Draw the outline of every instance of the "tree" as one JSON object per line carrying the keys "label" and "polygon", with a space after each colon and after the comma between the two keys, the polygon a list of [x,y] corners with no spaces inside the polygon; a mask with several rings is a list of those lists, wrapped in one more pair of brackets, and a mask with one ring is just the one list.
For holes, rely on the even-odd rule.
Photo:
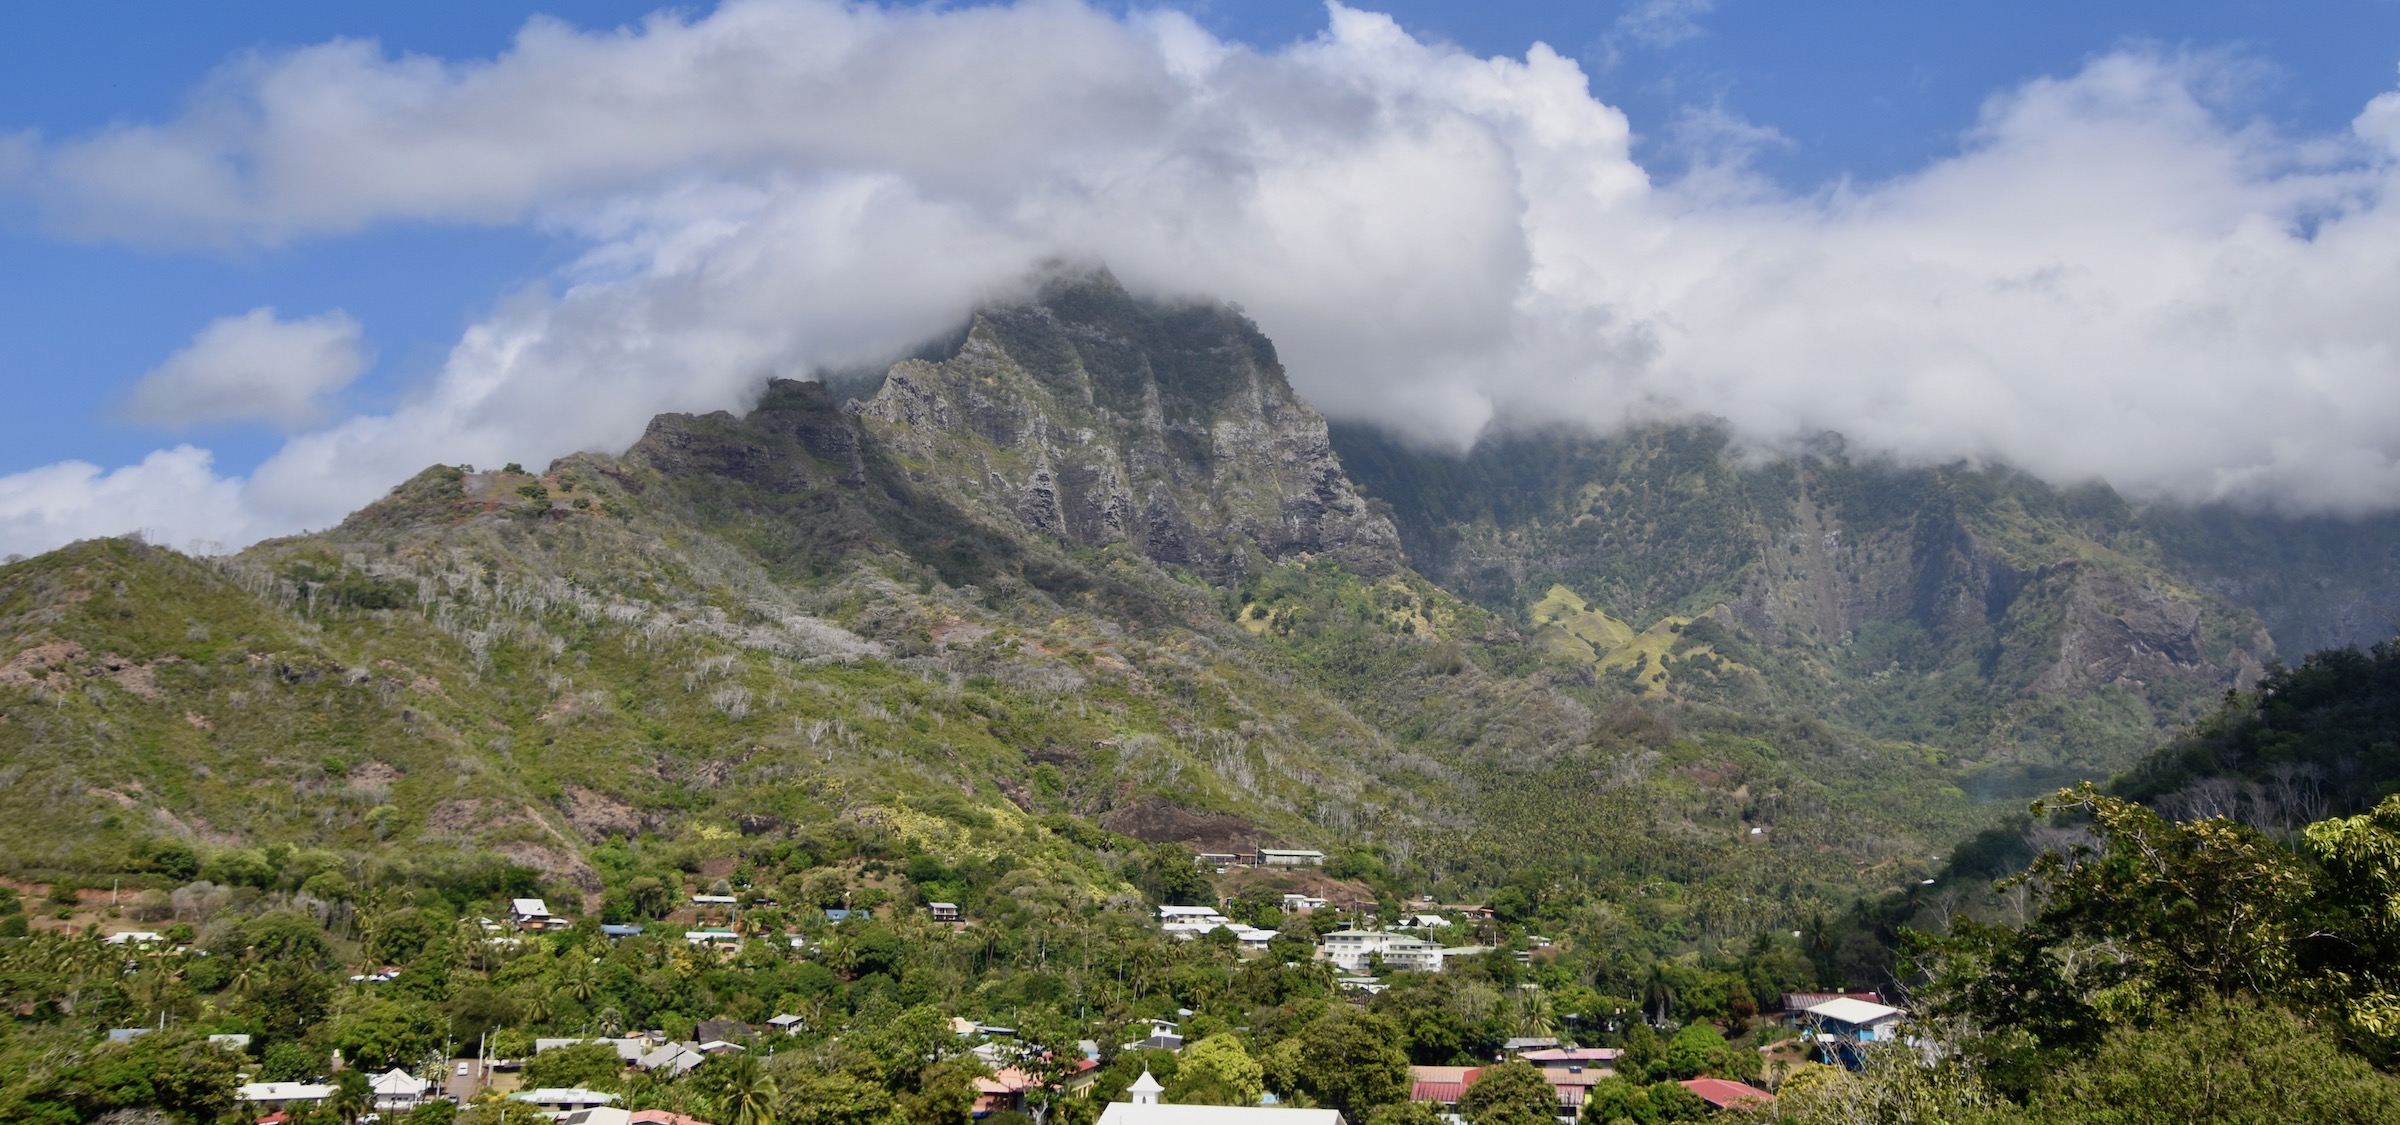
{"label": "tree", "polygon": [[708,1061],[693,1077],[709,1091],[718,1109],[722,1125],[778,1125],[778,1085],[758,1059],[745,1052],[734,1052]]}
{"label": "tree", "polygon": [[337,1076],[328,1106],[345,1125],[353,1125],[373,1107],[373,1090],[364,1071],[353,1068],[345,1070]]}
{"label": "tree", "polygon": [[1472,1125],[1547,1125],[1560,1113],[1557,1093],[1538,1068],[1520,1059],[1485,1068],[1461,1096],[1460,1111]]}
{"label": "tree", "polygon": [[2241,1000],[2223,1003],[2210,998],[2187,1017],[2146,1029],[2113,1029],[2092,1057],[2075,1063],[2037,1093],[2031,1103],[2039,1118],[2062,1125],[2109,1125],[2153,1121],[2209,1122],[2224,1125],[2279,1125],[2290,1122],[2400,1122],[2400,1081],[2341,1049],[2333,1036],[2284,1008]]}
{"label": "tree", "polygon": [[540,1052],[525,1062],[522,1073],[525,1086],[529,1088],[550,1087],[608,1088],[621,1076],[624,1066],[615,1046],[605,1043],[580,1043]]}
{"label": "tree", "polygon": [[1206,902],[1211,893],[1209,883],[1200,871],[1191,853],[1180,845],[1163,843],[1151,846],[1145,854],[1134,882],[1151,900],[1162,905],[1191,905]]}
{"label": "tree", "polygon": [[977,1096],[974,1080],[990,1072],[973,1054],[958,1054],[934,1063],[920,1071],[914,1091],[896,1099],[902,1116],[913,1125],[968,1125]]}
{"label": "tree", "polygon": [[1726,1040],[1713,1026],[1702,1020],[1696,1020],[1680,1030],[1670,1039],[1666,1053],[1668,1076],[1680,1080],[1723,1070],[1731,1053]]}
{"label": "tree", "polygon": [[1243,1106],[1256,1105],[1264,1091],[1263,1068],[1248,1055],[1237,1035],[1228,1033],[1210,1036],[1190,1045],[1182,1054],[1173,1083],[1169,1083],[1164,1098],[1171,1103]]}
{"label": "tree", "polygon": [[1333,1006],[1300,1033],[1292,1062],[1296,1065],[1292,1081],[1321,1105],[1338,1110],[1349,1120],[1363,1120],[1373,1108],[1406,1100],[1411,1086],[1411,1073],[1398,1028],[1384,1017],[1344,1005]]}
{"label": "tree", "polygon": [[783,1095],[779,1108],[782,1125],[876,1125],[889,1119],[893,1110],[893,1096],[880,1084],[848,1072],[827,1073],[811,1070],[788,1073],[778,1082]]}
{"label": "tree", "polygon": [[2400,1053],[2400,796],[2386,798],[2367,814],[2318,822],[2305,828],[2305,845],[2322,865],[2314,896],[2318,928],[2302,939],[2303,968],[2315,982],[2315,998],[2335,1011],[2354,1035],[2377,1046],[2387,1057]]}
{"label": "tree", "polygon": [[1706,1101],[1676,1081],[1662,1081],[1651,1085],[1645,1092],[1655,1111],[1655,1120],[1661,1123],[1701,1121],[1709,1114],[1709,1107]]}
{"label": "tree", "polygon": [[1620,1122],[1629,1122],[1633,1125],[1654,1125],[1657,1111],[1643,1087],[1622,1077],[1608,1077],[1594,1084],[1587,1090],[1580,1118],[1584,1125],[1615,1125]]}
{"label": "tree", "polygon": [[2206,998],[2288,995],[2298,980],[2297,939],[2306,931],[2299,914],[2312,882],[2295,855],[2253,830],[2223,819],[2174,824],[2141,806],[2102,794],[2088,784],[2033,804],[2036,817],[2055,811],[2089,816],[2092,842],[2044,852],[2016,881],[2047,889],[2036,916],[2017,929],[1959,920],[1947,938],[1907,934],[1912,956],[1931,976],[1920,1015],[1958,1020],[1989,1032],[1978,1044],[2004,1091],[2020,1094],[2045,1078],[2064,1057],[2088,1051],[2114,1026],[2144,1024],[2188,1010]]}
{"label": "tree", "polygon": [[1412,1100],[1376,1107],[1370,1114],[1364,1125],[1447,1125],[1447,1120],[1433,1103]]}

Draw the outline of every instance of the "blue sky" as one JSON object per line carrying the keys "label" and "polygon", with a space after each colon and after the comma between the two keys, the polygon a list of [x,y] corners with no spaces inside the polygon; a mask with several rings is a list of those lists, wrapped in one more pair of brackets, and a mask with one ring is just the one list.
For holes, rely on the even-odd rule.
{"label": "blue sky", "polygon": [[[1361,6],[1391,15],[1410,36],[1479,56],[1521,58],[1539,40],[1582,67],[1592,99],[1624,112],[1634,135],[1630,156],[1653,180],[1672,181],[1689,166],[1694,136],[1747,136],[1744,192],[1804,200],[1910,178],[1968,151],[1987,102],[2039,79],[2069,77],[2118,52],[2156,60],[2204,60],[2172,81],[2205,106],[2228,136],[2252,126],[2296,140],[2341,136],[2400,73],[2400,0],[2339,0],[2301,5],[2222,3],[1796,4],[1749,0],[1624,3],[1396,2]],[[128,388],[215,321],[271,305],[286,319],[341,312],[358,322],[369,359],[364,375],[323,401],[328,419],[398,410],[437,377],[463,333],[527,288],[556,296],[604,238],[583,221],[379,212],[358,222],[255,238],[70,231],[56,204],[8,187],[0,164],[0,378],[14,408],[0,416],[0,477],[75,459],[112,469],[187,440],[213,452],[218,476],[236,480],[283,447],[287,435],[265,422],[236,420],[177,430],[126,420]],[[414,53],[462,63],[505,53],[527,17],[549,12],[582,29],[637,22],[655,5],[638,3],[529,4],[415,2],[19,5],[0,16],[0,134],[32,135],[34,146],[70,145],[116,126],[175,122],[217,68],[343,37],[376,39],[388,57]],[[1180,9],[1218,39],[1272,53],[1325,31],[1327,14],[1315,5],[1251,0],[1196,0]],[[1961,453],[2019,456],[2005,436],[1965,440]],[[684,5],[689,20],[706,16],[709,5]]]}

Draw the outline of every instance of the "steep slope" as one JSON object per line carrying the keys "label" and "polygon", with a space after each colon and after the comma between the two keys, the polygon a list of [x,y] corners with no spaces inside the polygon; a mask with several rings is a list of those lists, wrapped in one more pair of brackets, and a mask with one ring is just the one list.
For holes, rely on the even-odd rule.
{"label": "steep slope", "polygon": [[[1607,880],[1689,887],[1710,930],[1735,929],[1910,876],[1928,848],[1979,823],[1954,761],[1750,707],[1734,692],[1760,673],[1727,659],[1724,699],[1666,698],[1540,656],[1520,627],[1398,566],[1394,526],[1362,499],[1330,451],[1324,421],[1292,395],[1256,329],[1224,307],[1140,301],[1096,275],[1056,280],[1032,303],[983,310],[967,331],[845,402],[819,384],[775,381],[746,414],[664,415],[622,456],[574,455],[539,471],[431,468],[335,528],[206,563],[130,543],[94,544],[1,570],[10,681],[0,681],[0,765],[29,783],[0,791],[0,814],[24,840],[74,843],[10,852],[19,875],[60,870],[167,879],[157,842],[183,839],[225,871],[283,870],[291,847],[326,849],[370,881],[377,847],[403,841],[411,864],[510,864],[563,897],[618,895],[643,863],[729,862],[831,823],[898,833],[946,863],[1080,839],[1100,854],[1059,879],[1131,878],[1125,837],[1227,846],[1287,843],[1326,846],[1387,889]],[[247,670],[238,682],[155,672],[159,696],[122,698],[107,668],[203,659]],[[105,555],[142,598],[70,600],[60,577]],[[319,813],[310,801],[355,789],[368,805]],[[150,752],[94,758],[80,748],[115,738]],[[43,654],[76,651],[75,694]],[[323,674],[284,683],[300,652]],[[139,635],[110,633],[124,607]]]}
{"label": "steep slope", "polygon": [[1756,670],[1769,697],[1890,736],[1994,755],[2031,765],[2103,772],[2123,766],[2165,730],[2192,718],[2225,690],[2255,680],[2275,650],[2256,614],[2169,571],[2130,507],[2104,489],[2061,491],[2006,471],[1900,470],[1849,461],[1835,447],[1808,457],[1746,465],[1710,428],[1658,428],[1608,440],[1561,432],[1500,436],[1460,458],[1419,452],[1369,430],[1337,429],[1335,442],[1369,494],[1392,505],[1412,561],[1497,610],[1525,613],[1553,654],[1631,673],[1632,682],[1723,699],[1726,666]]}

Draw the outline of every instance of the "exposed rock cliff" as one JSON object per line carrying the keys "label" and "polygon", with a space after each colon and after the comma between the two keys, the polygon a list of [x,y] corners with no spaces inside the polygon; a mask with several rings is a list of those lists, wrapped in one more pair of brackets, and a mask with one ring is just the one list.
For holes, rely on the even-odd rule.
{"label": "exposed rock cliff", "polygon": [[1399,537],[1388,518],[1371,510],[1343,472],[1322,417],[1292,392],[1267,338],[1235,311],[1216,304],[1160,304],[1135,299],[1104,273],[1057,280],[1031,303],[980,311],[954,356],[896,364],[877,393],[856,408],[869,433],[914,482],[988,522],[1037,534],[1071,547],[1127,546],[1147,559],[1224,584],[1273,561],[1306,554],[1332,558],[1363,577],[1380,577],[1400,569]]}
{"label": "exposed rock cliff", "polygon": [[[1557,433],[1500,437],[1463,458],[1415,452],[1368,431],[1338,431],[1340,449],[1368,492],[1394,506],[1414,565],[1491,606],[1537,612],[1564,588],[1628,629],[1679,634],[1639,668],[1641,682],[1705,690],[1726,659],[1799,698],[1885,734],[2045,758],[2064,745],[2114,747],[2086,761],[2109,769],[2231,688],[2253,682],[2277,651],[2255,613],[2168,570],[2132,508],[2103,489],[2061,491],[2010,473],[1852,464],[1835,449],[1818,456],[1745,463],[1706,428],[1661,428],[1612,439]],[[1594,656],[1601,672],[1623,663],[1636,646]]]}

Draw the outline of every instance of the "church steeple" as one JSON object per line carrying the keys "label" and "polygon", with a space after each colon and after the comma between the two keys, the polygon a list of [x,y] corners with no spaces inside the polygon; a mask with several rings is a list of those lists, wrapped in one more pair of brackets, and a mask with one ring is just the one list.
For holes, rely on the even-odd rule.
{"label": "church steeple", "polygon": [[1163,1091],[1163,1087],[1146,1068],[1139,1078],[1127,1089],[1133,1105],[1159,1105],[1159,1096]]}

